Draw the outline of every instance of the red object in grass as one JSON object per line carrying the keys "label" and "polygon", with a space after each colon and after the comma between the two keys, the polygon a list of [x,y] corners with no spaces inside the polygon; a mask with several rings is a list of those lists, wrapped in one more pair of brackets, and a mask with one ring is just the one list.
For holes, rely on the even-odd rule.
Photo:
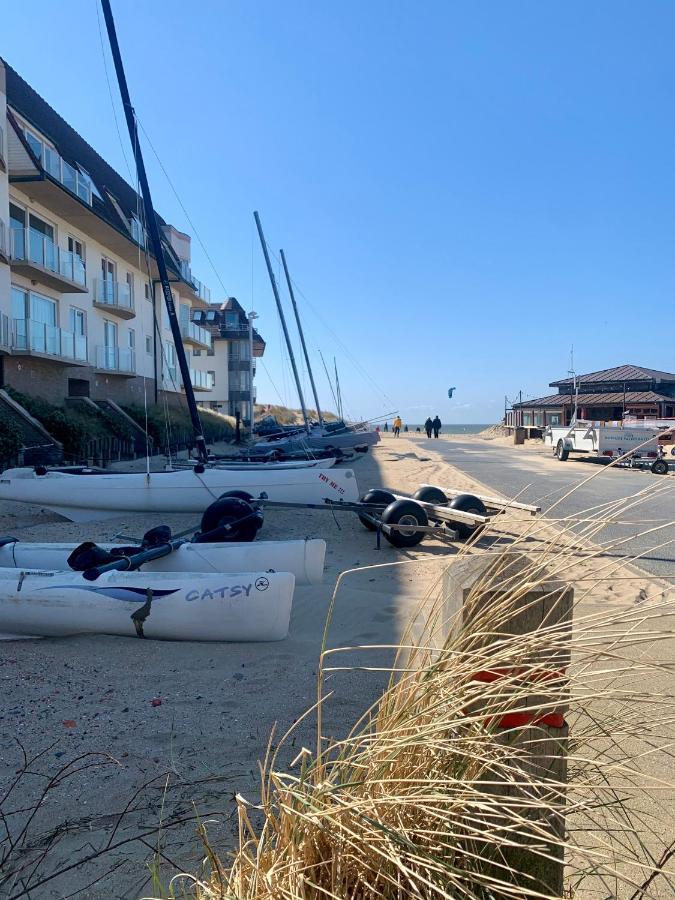
{"label": "red object in grass", "polygon": [[154,707],[158,707],[162,705],[162,700],[159,698],[153,698],[151,701],[151,706]]}
{"label": "red object in grass", "polygon": [[68,719],[63,721],[63,726],[66,728],[75,728],[76,726],[76,720],[70,719]]}

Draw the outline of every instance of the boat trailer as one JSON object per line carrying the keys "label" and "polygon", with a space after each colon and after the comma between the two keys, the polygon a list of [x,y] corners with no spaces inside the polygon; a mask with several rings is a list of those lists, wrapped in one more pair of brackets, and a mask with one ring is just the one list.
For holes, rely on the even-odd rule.
{"label": "boat trailer", "polygon": [[472,494],[453,488],[422,484],[412,496],[381,489],[373,489],[366,492],[358,503],[327,499],[322,503],[313,504],[271,501],[261,496],[255,503],[265,507],[309,509],[354,512],[367,530],[375,532],[377,550],[381,549],[382,534],[389,543],[398,548],[416,547],[428,534],[449,542],[470,539],[497,516],[505,514],[509,510],[518,510],[534,515],[541,511],[541,507],[484,495]]}

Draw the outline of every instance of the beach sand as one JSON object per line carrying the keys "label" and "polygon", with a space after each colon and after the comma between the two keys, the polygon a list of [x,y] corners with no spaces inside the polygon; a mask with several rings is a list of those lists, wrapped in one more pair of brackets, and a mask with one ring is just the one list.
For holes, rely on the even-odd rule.
{"label": "beach sand", "polygon": [[[328,541],[324,584],[296,589],[289,639],[265,644],[206,644],[158,642],[100,636],[0,643],[0,775],[2,788],[22,767],[22,754],[45,753],[31,769],[50,775],[82,754],[110,754],[56,787],[31,825],[30,840],[41,847],[54,840],[41,869],[43,875],[123,840],[120,847],[38,887],[32,897],[61,898],[101,878],[77,896],[89,898],[132,898],[154,894],[147,865],[160,821],[202,816],[214,845],[222,852],[234,846],[237,830],[234,796],[237,792],[253,802],[258,798],[259,767],[275,725],[277,738],[315,702],[319,653],[328,608],[338,574],[351,569],[339,591],[328,639],[329,647],[396,644],[414,608],[439,579],[448,559],[459,548],[431,538],[412,550],[396,550],[383,540],[381,551],[353,514],[270,510],[259,538],[322,537]],[[355,465],[360,490],[382,486],[412,493],[421,481],[470,489],[473,482],[409,439],[385,435],[381,444]],[[26,505],[0,504],[0,532],[28,541],[111,539],[118,532],[140,535],[158,520],[133,516],[80,526]],[[328,677],[324,730],[325,735],[343,736],[377,697],[386,681],[386,673],[339,672]],[[166,878],[179,869],[196,872],[203,854],[194,819],[166,830],[161,843]],[[654,581],[619,580],[597,592],[582,587],[588,609],[635,604],[643,591],[654,593]],[[299,727],[277,763],[284,767],[304,747],[316,747],[315,717],[311,714]],[[333,662],[387,667],[393,651],[369,649],[336,656]],[[12,807],[28,807],[44,786],[44,778],[26,775]],[[532,527],[532,518],[518,514],[501,520],[503,540]],[[176,531],[191,525],[193,517],[177,515],[164,518]],[[578,563],[574,579],[590,578],[592,563]],[[134,838],[145,832],[145,844]]]}

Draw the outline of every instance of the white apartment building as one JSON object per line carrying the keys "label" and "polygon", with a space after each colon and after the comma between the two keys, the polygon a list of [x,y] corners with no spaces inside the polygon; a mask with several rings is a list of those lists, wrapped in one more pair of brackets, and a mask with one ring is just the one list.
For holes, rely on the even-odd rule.
{"label": "white apartment building", "polygon": [[[161,396],[175,402],[183,392],[173,338],[169,327],[156,266],[142,222],[142,205],[134,189],[97,154],[10,66],[0,60],[0,384],[59,403],[66,397],[86,396],[126,403],[156,402]],[[164,242],[164,252],[197,402],[221,409],[220,396],[229,395],[228,342],[212,341],[212,330],[194,322],[197,313],[212,310],[209,290],[191,274],[190,237],[158,218]]]}

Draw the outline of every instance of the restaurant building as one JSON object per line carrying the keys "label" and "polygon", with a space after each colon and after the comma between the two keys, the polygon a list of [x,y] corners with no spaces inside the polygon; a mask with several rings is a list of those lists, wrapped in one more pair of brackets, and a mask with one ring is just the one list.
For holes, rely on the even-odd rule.
{"label": "restaurant building", "polygon": [[556,393],[512,404],[512,409],[506,412],[505,425],[510,426],[541,427],[571,424],[576,402],[578,409],[577,418],[586,421],[620,421],[628,416],[639,419],[652,418],[661,419],[675,417],[675,374],[634,365],[628,364],[589,373],[565,378],[550,383],[550,387],[556,389]]}

